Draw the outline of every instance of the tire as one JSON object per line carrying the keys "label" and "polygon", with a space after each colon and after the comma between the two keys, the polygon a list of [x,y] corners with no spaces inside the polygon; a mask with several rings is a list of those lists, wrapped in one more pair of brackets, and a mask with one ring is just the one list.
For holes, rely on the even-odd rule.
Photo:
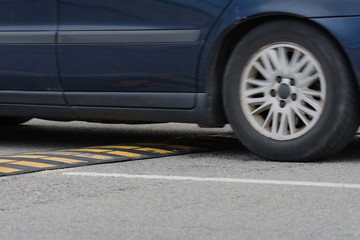
{"label": "tire", "polygon": [[353,137],[360,122],[358,89],[351,71],[345,58],[338,48],[325,33],[309,24],[298,21],[288,21],[281,20],[266,23],[249,32],[234,49],[226,67],[223,89],[223,99],[225,112],[229,122],[240,141],[250,150],[269,160],[284,161],[309,161],[318,160],[329,156],[343,149]]}
{"label": "tire", "polygon": [[25,118],[11,117],[1,117],[0,120],[0,126],[14,126],[19,125],[26,122],[30,120],[29,118]]}

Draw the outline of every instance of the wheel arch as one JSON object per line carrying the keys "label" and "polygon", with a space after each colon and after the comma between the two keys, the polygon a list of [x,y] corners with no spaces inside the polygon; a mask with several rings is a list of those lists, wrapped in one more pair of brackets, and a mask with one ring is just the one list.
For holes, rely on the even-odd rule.
{"label": "wheel arch", "polygon": [[337,38],[324,27],[312,20],[298,15],[273,13],[274,14],[261,14],[245,18],[230,25],[217,39],[211,50],[211,54],[210,60],[207,64],[206,84],[207,102],[207,111],[209,115],[209,125],[214,126],[220,126],[229,122],[228,121],[224,113],[223,104],[222,87],[225,69],[232,52],[238,42],[239,42],[245,37],[248,32],[264,23],[267,23],[271,21],[283,20],[300,21],[312,25],[312,27],[316,28],[328,37],[337,48],[345,61],[348,63],[350,73],[352,77],[352,81],[356,81],[356,75],[350,60],[343,47]]}

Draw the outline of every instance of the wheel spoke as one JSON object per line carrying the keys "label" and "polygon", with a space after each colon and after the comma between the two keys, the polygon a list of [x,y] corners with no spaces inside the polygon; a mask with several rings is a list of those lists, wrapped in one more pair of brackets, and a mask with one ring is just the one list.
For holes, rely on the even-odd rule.
{"label": "wheel spoke", "polygon": [[295,115],[292,108],[290,108],[288,113],[287,115],[289,128],[290,130],[290,134],[294,134],[296,131],[296,126]]}
{"label": "wheel spoke", "polygon": [[261,97],[259,98],[248,98],[244,99],[245,103],[251,105],[253,105],[264,104],[262,103],[266,102],[266,98],[265,97]]}
{"label": "wheel spoke", "polygon": [[259,88],[253,88],[247,89],[244,93],[246,97],[252,96],[258,94],[264,94],[264,92],[266,89],[265,87],[261,87]]}
{"label": "wheel spoke", "polygon": [[297,107],[293,107],[292,109],[296,115],[298,117],[299,117],[302,122],[307,126],[311,123],[310,122],[307,118],[304,113],[298,110]]}
{"label": "wheel spoke", "polygon": [[279,122],[278,118],[279,114],[278,112],[274,112],[273,114],[272,121],[272,125],[271,132],[273,136],[277,135],[278,129],[278,120]]}
{"label": "wheel spoke", "polygon": [[307,77],[303,78],[298,85],[298,87],[302,88],[303,87],[308,87],[315,83],[315,82],[319,80],[320,74],[318,73],[316,73],[312,75]]}
{"label": "wheel spoke", "polygon": [[254,65],[254,66],[265,79],[269,79],[270,78],[270,74],[262,67],[264,66],[261,66],[259,62],[255,62]]}
{"label": "wheel spoke", "polygon": [[268,81],[264,80],[257,79],[253,78],[254,79],[248,79],[244,81],[247,83],[255,86],[262,87],[268,86],[271,84]]}
{"label": "wheel spoke", "polygon": [[270,50],[269,52],[270,60],[273,65],[275,68],[275,70],[280,70],[281,68],[282,67],[280,62],[279,61],[278,55],[276,50]]}
{"label": "wheel spoke", "polygon": [[266,102],[265,102],[260,106],[253,111],[252,110],[251,115],[258,114],[263,112],[269,109],[270,108],[272,103],[268,101]]}
{"label": "wheel spoke", "polygon": [[314,117],[317,115],[317,112],[305,106],[300,105],[299,104],[298,109],[307,115],[313,118]]}
{"label": "wheel spoke", "polygon": [[301,78],[304,78],[309,76],[313,74],[310,73],[313,73],[315,69],[315,68],[311,61],[308,61],[305,67],[301,73]]}
{"label": "wheel spoke", "polygon": [[303,95],[307,96],[316,97],[323,99],[324,97],[324,93],[322,93],[322,92],[310,89],[302,89],[301,91]]}
{"label": "wheel spoke", "polygon": [[303,96],[302,100],[306,103],[310,105],[311,107],[315,109],[316,113],[317,112],[321,111],[321,107],[320,103],[312,98],[305,96]]}
{"label": "wheel spoke", "polygon": [[309,131],[316,125],[322,113],[326,99],[326,81],[324,73],[316,58],[309,52],[301,46],[290,43],[277,43],[264,47],[250,59],[250,63],[245,67],[240,89],[241,106],[248,121],[259,133],[269,138],[282,141],[295,139]]}
{"label": "wheel spoke", "polygon": [[262,126],[263,129],[268,127],[269,126],[272,119],[272,116],[274,112],[272,108],[270,108],[268,115],[266,117],[264,122]]}
{"label": "wheel spoke", "polygon": [[300,61],[296,64],[292,70],[294,72],[299,72],[310,60],[311,59],[307,56],[303,56]]}
{"label": "wheel spoke", "polygon": [[286,51],[284,47],[280,47],[278,50],[279,54],[279,62],[282,70],[284,70],[284,74],[287,74],[287,70],[289,62],[288,63],[288,58],[286,54]]}
{"label": "wheel spoke", "polygon": [[280,121],[280,125],[278,131],[278,136],[281,137],[285,135],[286,135],[288,126],[287,118],[287,114],[283,113],[281,115]]}
{"label": "wheel spoke", "polygon": [[300,51],[299,51],[296,49],[295,49],[291,58],[289,65],[290,69],[294,68],[295,66],[298,62],[301,55]]}
{"label": "wheel spoke", "polygon": [[263,63],[265,68],[268,72],[272,72],[274,71],[273,67],[272,67],[269,59],[268,52],[264,52],[264,54],[262,54],[260,58],[261,58],[261,60]]}

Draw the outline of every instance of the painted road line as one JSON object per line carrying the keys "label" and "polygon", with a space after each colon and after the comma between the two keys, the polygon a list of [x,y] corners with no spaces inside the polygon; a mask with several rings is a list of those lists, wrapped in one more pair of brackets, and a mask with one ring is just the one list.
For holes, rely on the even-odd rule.
{"label": "painted road line", "polygon": [[319,182],[293,181],[270,180],[250,179],[228,178],[213,178],[201,177],[179,176],[173,176],[151,175],[139,175],[129,174],[107,173],[85,172],[67,172],[63,175],[79,176],[98,177],[107,177],[122,178],[139,179],[162,180],[182,181],[203,182],[209,182],[232,183],[254,184],[267,185],[285,185],[296,186],[317,187],[340,188],[360,189],[360,184],[339,183]]}
{"label": "painted road line", "polygon": [[0,167],[0,173],[10,173],[19,172],[23,170],[12,168],[4,167]]}
{"label": "painted road line", "polygon": [[46,168],[55,167],[56,165],[47,164],[43,163],[36,162],[24,161],[16,161],[8,163],[9,164],[25,166],[29,167],[40,168]]}

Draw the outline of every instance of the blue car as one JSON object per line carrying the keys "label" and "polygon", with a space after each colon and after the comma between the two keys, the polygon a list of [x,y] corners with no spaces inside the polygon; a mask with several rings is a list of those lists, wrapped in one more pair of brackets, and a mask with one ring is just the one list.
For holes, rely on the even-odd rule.
{"label": "blue car", "polygon": [[251,150],[267,159],[282,161],[310,161],[329,157],[344,148],[353,137],[359,125],[360,43],[360,5],[358,0],[143,0],[0,0],[0,112],[2,125],[20,124],[32,118],[69,121],[74,120],[129,123],[168,122],[195,123],[212,127],[222,127],[229,122],[241,143]]}

